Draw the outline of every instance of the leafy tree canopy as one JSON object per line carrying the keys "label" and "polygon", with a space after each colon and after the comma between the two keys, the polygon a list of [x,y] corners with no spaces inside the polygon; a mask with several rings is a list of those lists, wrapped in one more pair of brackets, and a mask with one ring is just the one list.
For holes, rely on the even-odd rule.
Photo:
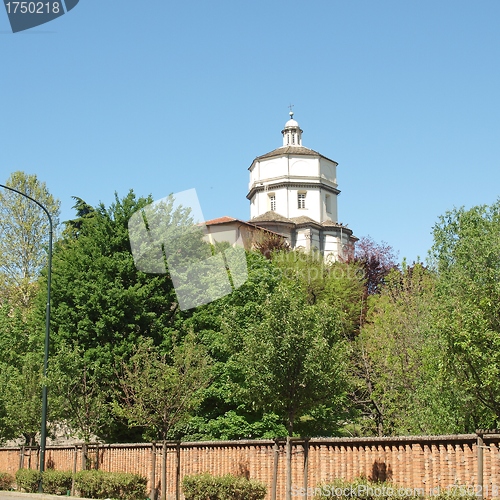
{"label": "leafy tree canopy", "polygon": [[[133,355],[143,338],[151,339],[154,345],[170,348],[172,344],[172,334],[177,331],[177,325],[187,315],[178,311],[177,300],[170,276],[166,274],[150,275],[137,270],[130,248],[128,229],[128,221],[134,213],[153,201],[149,198],[139,198],[131,191],[123,199],[116,196],[113,204],[107,209],[103,204],[93,208],[78,198],[76,203],[77,219],[66,223],[66,230],[54,253],[52,283],[52,358],[60,353],[82,352],[87,382],[101,380],[100,393],[111,394],[116,388],[116,366]],[[109,439],[126,439],[126,435],[119,437],[119,430],[109,430],[109,426],[103,426],[96,421],[96,428],[81,430],[87,435],[91,433]],[[175,213],[180,224],[191,225],[188,211],[180,209]],[[111,411],[110,407],[103,405],[100,396],[94,402],[104,410]],[[84,380],[81,372],[75,375],[75,382]],[[61,389],[71,387],[69,380]],[[87,414],[92,413],[92,408],[88,408]],[[103,415],[104,422],[110,416]],[[68,365],[61,360],[60,366]],[[97,392],[88,388],[97,396]]]}
{"label": "leafy tree canopy", "polygon": [[363,418],[359,420],[359,432],[382,435],[433,434],[452,432],[464,432],[466,424],[466,406],[456,383],[442,369],[446,356],[446,343],[434,326],[437,311],[435,294],[436,276],[419,262],[410,267],[403,264],[403,270],[393,269],[385,278],[386,284],[380,294],[371,296],[366,321],[354,344],[355,354],[352,365],[357,386],[353,400],[362,411]]}
{"label": "leafy tree canopy", "polygon": [[[31,307],[36,293],[36,281],[42,268],[47,263],[47,249],[49,234],[49,221],[47,216],[39,206],[31,200],[15,192],[2,188],[0,192],[0,299],[5,298],[24,307]],[[17,170],[10,176],[5,185],[29,196],[45,207],[51,215],[53,223],[54,235],[57,228],[60,204],[49,192],[44,182],[39,181],[36,175],[29,175]]]}
{"label": "leafy tree canopy", "polygon": [[232,360],[239,388],[253,406],[279,415],[287,429],[288,435],[293,435],[296,422],[301,418],[305,420],[314,418],[313,413],[323,407],[338,408],[345,392],[344,380],[347,345],[342,333],[339,311],[324,304],[309,304],[299,281],[284,279],[257,309],[245,330],[238,328],[234,316],[228,315],[226,327],[230,341],[242,347]]}
{"label": "leafy tree canopy", "polygon": [[500,200],[490,206],[477,206],[468,210],[461,208],[450,211],[440,218],[434,229],[434,242],[432,253],[434,264],[439,274],[438,301],[441,309],[437,324],[440,331],[447,340],[449,357],[448,371],[459,379],[463,391],[474,399],[476,406],[474,421],[476,427],[498,426],[500,422]]}

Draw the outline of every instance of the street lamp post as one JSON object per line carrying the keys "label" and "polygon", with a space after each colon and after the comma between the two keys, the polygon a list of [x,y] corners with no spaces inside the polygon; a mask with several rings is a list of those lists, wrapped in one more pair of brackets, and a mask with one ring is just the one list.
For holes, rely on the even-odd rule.
{"label": "street lamp post", "polygon": [[[47,289],[46,320],[44,352],[43,378],[42,393],[42,417],[41,428],[40,451],[40,464],[39,469],[42,474],[45,468],[45,456],[47,428],[47,403],[48,399],[47,394],[47,385],[46,381],[48,364],[50,333],[50,305],[51,283],[52,253],[53,226],[52,219],[48,210],[39,202],[28,195],[11,187],[0,184],[0,187],[15,192],[37,204],[45,213],[49,220],[49,237],[48,260]],[[41,481],[39,487],[41,493],[43,489]]]}

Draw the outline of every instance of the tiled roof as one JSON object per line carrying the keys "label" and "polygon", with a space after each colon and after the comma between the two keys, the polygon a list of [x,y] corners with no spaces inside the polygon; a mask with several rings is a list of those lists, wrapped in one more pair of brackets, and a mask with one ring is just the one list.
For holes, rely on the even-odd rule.
{"label": "tiled roof", "polygon": [[353,231],[345,225],[341,223],[332,221],[330,220],[326,220],[321,223],[321,225],[325,228],[337,228],[345,230],[346,234],[348,234],[351,241],[358,241],[358,238],[353,235]]}
{"label": "tiled roof", "polygon": [[327,227],[336,227],[348,229],[344,224],[330,220],[326,220],[320,223],[324,226]]}
{"label": "tiled roof", "polygon": [[294,223],[298,225],[303,224],[311,224],[320,225],[318,222],[307,216],[301,216],[292,218],[291,219]]}
{"label": "tiled roof", "polygon": [[205,221],[204,225],[213,225],[226,223],[238,221],[239,220],[232,217],[227,216],[223,216],[223,217],[216,218],[208,221]]}
{"label": "tiled roof", "polygon": [[253,223],[264,222],[280,222],[292,224],[297,225],[309,224],[313,224],[317,226],[330,227],[334,227],[346,229],[347,231],[352,232],[347,226],[341,223],[335,222],[330,220],[326,220],[320,223],[311,218],[307,216],[302,216],[290,218],[287,218],[273,211],[268,211],[248,221],[253,224]]}
{"label": "tiled roof", "polygon": [[312,156],[319,156],[328,160],[333,161],[318,152],[308,148],[301,146],[283,146],[265,154],[257,157],[256,160],[258,160],[286,155]]}
{"label": "tiled roof", "polygon": [[[247,222],[242,220],[227,216],[221,217],[204,222],[205,226],[212,226],[220,224],[231,223],[235,222],[256,228],[257,228],[259,222],[271,222],[286,223],[292,225],[312,224],[318,226],[337,228],[341,228],[345,229],[352,239],[357,241],[359,239],[352,235],[352,230],[342,223],[335,222],[330,220],[326,220],[320,223],[307,216],[303,216],[291,218],[287,218],[273,211],[269,211],[256,217]],[[275,234],[279,234],[269,230],[263,229],[267,232]]]}
{"label": "tiled roof", "polygon": [[207,221],[199,225],[213,226],[221,224],[236,223],[240,225],[246,226],[255,230],[264,231],[265,233],[274,234],[278,236],[282,236],[282,235],[273,231],[258,226],[249,222],[244,221],[239,219],[228,216],[223,216],[218,218]]}
{"label": "tiled roof", "polygon": [[293,224],[295,223],[292,220],[285,217],[279,214],[274,211],[267,211],[265,213],[253,218],[249,221],[250,223],[263,222],[283,222]]}

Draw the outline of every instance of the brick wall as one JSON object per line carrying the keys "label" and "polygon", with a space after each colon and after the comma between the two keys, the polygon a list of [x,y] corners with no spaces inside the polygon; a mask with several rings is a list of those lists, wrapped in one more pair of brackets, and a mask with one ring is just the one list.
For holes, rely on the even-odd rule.
{"label": "brick wall", "polygon": [[[291,442],[292,460],[292,490],[297,494],[305,484],[303,472],[307,471],[307,486],[311,488],[335,478],[353,479],[362,475],[373,479],[388,480],[402,487],[423,488],[426,493],[454,485],[466,485],[477,490],[482,481],[478,476],[478,457],[477,434],[465,435],[382,438],[342,438],[295,440]],[[170,443],[166,445],[166,490],[168,499],[176,499],[176,488],[184,475],[208,472],[217,475],[232,473],[260,480],[268,485],[268,499],[270,499],[275,460],[277,459],[277,499],[285,498],[286,454],[286,443],[267,440],[248,441]],[[84,454],[83,446],[47,447],[45,467],[60,470],[81,470],[83,466],[109,471],[122,471],[138,473],[148,478],[150,488],[154,463],[155,487],[161,490],[161,471],[163,456],[162,444],[156,445],[156,454],[152,444],[90,445]],[[497,490],[500,486],[500,434],[484,435],[483,460],[483,481],[485,497],[499,497]],[[25,467],[37,468],[38,451],[19,448],[0,448],[0,471],[14,474],[23,462]]]}

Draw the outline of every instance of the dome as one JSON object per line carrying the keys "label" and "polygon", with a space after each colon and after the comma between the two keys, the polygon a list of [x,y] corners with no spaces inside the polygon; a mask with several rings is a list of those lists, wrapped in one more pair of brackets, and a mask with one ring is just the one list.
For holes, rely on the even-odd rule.
{"label": "dome", "polygon": [[290,116],[290,120],[287,121],[284,128],[298,128],[299,126],[298,122],[292,118],[294,114],[291,110],[289,114]]}
{"label": "dome", "polygon": [[293,119],[291,119],[287,121],[285,125],[285,128],[294,128],[299,127],[299,125],[297,121]]}
{"label": "dome", "polygon": [[289,114],[290,118],[286,123],[282,131],[283,137],[283,146],[302,146],[302,141],[301,136],[302,132],[297,121],[292,118],[294,114],[291,110]]}

